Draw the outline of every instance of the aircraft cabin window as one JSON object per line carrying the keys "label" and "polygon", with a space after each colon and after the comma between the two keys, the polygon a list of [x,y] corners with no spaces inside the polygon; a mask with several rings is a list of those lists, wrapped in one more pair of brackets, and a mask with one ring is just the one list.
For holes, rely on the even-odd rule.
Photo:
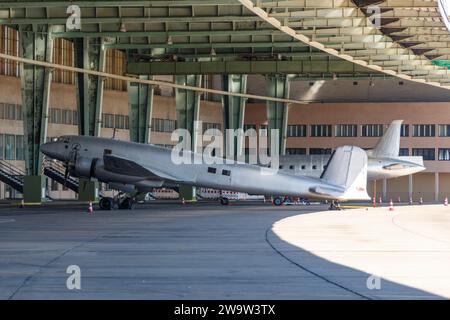
{"label": "aircraft cabin window", "polygon": [[216,168],[210,167],[208,167],[208,173],[210,173],[215,174],[216,172]]}
{"label": "aircraft cabin window", "polygon": [[290,170],[294,170],[296,168],[292,165],[288,168],[290,168]]}
{"label": "aircraft cabin window", "polygon": [[222,170],[222,175],[226,176],[230,176],[231,175],[231,171],[229,170]]}
{"label": "aircraft cabin window", "polygon": [[284,167],[285,166],[281,165],[280,164],[279,169],[284,169]]}
{"label": "aircraft cabin window", "polygon": [[312,169],[315,170],[317,169],[317,166],[315,165],[313,165]]}
{"label": "aircraft cabin window", "polygon": [[306,166],[304,165],[302,165],[301,168],[302,170],[306,170]]}

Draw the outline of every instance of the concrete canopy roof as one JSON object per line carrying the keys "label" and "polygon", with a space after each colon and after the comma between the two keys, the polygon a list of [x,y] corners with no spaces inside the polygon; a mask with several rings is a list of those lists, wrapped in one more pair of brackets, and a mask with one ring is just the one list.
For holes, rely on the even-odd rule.
{"label": "concrete canopy roof", "polygon": [[[277,66],[267,66],[278,61],[298,61],[307,66],[296,69],[295,73],[313,77],[337,75],[356,77],[393,76],[439,86],[450,86],[450,70],[433,65],[432,59],[446,59],[450,57],[450,36],[439,13],[437,0],[297,0],[293,1],[187,0],[158,1],[144,0],[91,0],[87,1],[39,0],[12,0],[0,2],[0,23],[14,27],[47,24],[55,26],[53,36],[66,38],[99,37],[106,39],[105,47],[125,50],[134,55],[133,70],[142,70],[140,63],[167,62],[206,62],[252,61],[251,73],[265,73],[269,70],[280,71]],[[67,7],[73,4],[81,6],[81,31],[66,31]],[[379,10],[380,26],[376,27],[370,17],[376,5]],[[294,34],[308,41],[300,41],[288,30],[293,30]],[[201,70],[201,67],[193,67],[186,70]],[[262,68],[256,61],[266,62]],[[183,70],[175,66],[170,70]]]}

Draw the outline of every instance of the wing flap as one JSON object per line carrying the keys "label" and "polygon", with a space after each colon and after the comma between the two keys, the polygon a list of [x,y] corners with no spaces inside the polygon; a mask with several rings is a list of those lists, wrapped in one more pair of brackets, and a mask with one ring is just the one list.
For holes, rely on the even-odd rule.
{"label": "wing flap", "polygon": [[165,179],[175,181],[177,180],[177,178],[160,171],[161,170],[147,168],[143,166],[132,160],[110,154],[105,154],[103,157],[105,168],[107,170],[115,173],[141,177],[148,179],[154,178]]}

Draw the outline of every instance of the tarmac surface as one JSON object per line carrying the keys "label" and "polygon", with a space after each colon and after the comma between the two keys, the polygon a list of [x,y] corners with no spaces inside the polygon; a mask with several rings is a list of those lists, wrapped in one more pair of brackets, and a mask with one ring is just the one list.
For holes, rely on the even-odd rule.
{"label": "tarmac surface", "polygon": [[[428,220],[419,213],[411,216],[395,211],[397,227],[387,233],[378,228],[387,218],[377,219],[370,213],[354,210],[328,212],[325,205],[274,207],[270,204],[254,203],[234,203],[227,207],[212,203],[182,204],[173,202],[138,205],[135,210],[96,211],[91,216],[86,212],[87,208],[73,203],[20,209],[0,206],[0,299],[267,299],[437,299],[447,297],[449,276],[444,269],[450,270],[448,243],[450,218],[431,214],[432,223],[445,223],[436,241],[428,238],[435,236],[430,228],[425,235],[414,235],[402,229],[415,228],[414,232],[422,232],[421,224]],[[395,265],[400,278],[381,279],[382,290],[368,290],[366,281],[372,275],[353,260],[370,261],[383,259]],[[431,265],[441,265],[433,283],[441,281],[442,290],[425,286],[411,286],[411,274],[423,275]],[[81,290],[69,290],[65,284],[71,274],[66,273],[68,266],[79,266]],[[377,252],[372,246],[386,235],[396,238],[397,232],[400,238],[385,243]],[[371,233],[364,237],[364,224],[369,229],[379,230],[380,234]],[[390,222],[393,215],[384,208],[377,216],[389,217]],[[408,271],[406,280],[401,277],[403,271]],[[400,246],[412,240],[407,249]],[[392,253],[381,255],[382,249]],[[392,243],[399,246],[389,248]],[[417,258],[418,253],[423,261]]]}

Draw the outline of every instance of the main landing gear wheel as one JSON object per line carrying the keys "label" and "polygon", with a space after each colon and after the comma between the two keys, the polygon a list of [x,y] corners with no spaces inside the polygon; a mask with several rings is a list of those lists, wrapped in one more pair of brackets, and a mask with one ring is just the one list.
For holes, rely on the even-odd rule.
{"label": "main landing gear wheel", "polygon": [[335,201],[332,201],[330,205],[329,210],[332,210],[341,211],[342,209],[339,202]]}
{"label": "main landing gear wheel", "polygon": [[274,197],[273,204],[276,206],[281,206],[283,203],[284,202],[282,198],[280,197],[276,197],[275,199]]}
{"label": "main landing gear wheel", "polygon": [[222,205],[225,205],[223,206],[229,205],[229,199],[227,198],[220,198],[220,201]]}
{"label": "main landing gear wheel", "polygon": [[102,198],[101,198],[99,202],[99,206],[101,210],[112,210],[114,206],[114,200],[112,198],[104,197]]}
{"label": "main landing gear wheel", "polygon": [[119,203],[118,207],[122,210],[129,210],[133,209],[133,201],[132,199],[127,197]]}

